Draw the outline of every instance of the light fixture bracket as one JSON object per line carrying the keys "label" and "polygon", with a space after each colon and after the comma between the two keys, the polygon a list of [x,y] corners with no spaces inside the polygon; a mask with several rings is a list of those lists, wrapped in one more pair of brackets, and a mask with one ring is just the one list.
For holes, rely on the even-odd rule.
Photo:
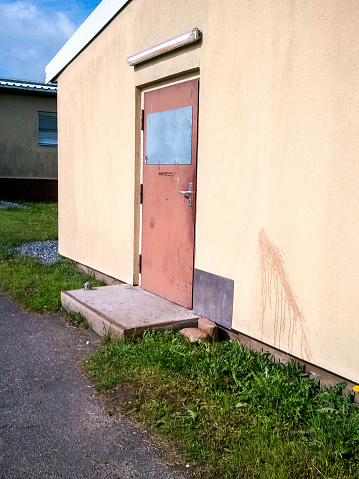
{"label": "light fixture bracket", "polygon": [[166,41],[153,46],[145,50],[130,56],[127,59],[127,63],[131,66],[133,66],[157,56],[192,43],[199,41],[201,37],[201,33],[198,28],[194,28],[189,31],[170,39]]}

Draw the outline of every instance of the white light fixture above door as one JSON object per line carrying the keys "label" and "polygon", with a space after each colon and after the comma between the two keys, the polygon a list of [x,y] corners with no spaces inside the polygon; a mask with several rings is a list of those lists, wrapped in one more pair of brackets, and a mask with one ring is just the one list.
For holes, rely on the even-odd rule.
{"label": "white light fixture above door", "polygon": [[156,45],[149,48],[145,50],[130,56],[127,59],[127,63],[132,66],[145,61],[149,59],[186,45],[192,43],[196,42],[201,39],[201,34],[197,27],[187,32]]}

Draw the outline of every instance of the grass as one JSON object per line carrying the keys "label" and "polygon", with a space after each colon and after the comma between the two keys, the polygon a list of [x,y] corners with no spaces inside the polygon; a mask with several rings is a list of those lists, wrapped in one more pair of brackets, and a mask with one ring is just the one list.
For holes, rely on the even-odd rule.
{"label": "grass", "polygon": [[[57,204],[44,204],[24,203],[25,208],[12,208],[0,209],[0,284],[3,292],[20,303],[25,310],[41,312],[57,312],[61,310],[60,291],[82,288],[85,281],[90,281],[92,286],[104,285],[104,283],[78,271],[76,263],[68,259],[64,258],[54,264],[41,264],[37,259],[24,256],[17,257],[14,253],[14,248],[20,244],[37,241],[54,240],[58,239],[57,224]],[[82,320],[70,318],[74,324],[86,323]]]}
{"label": "grass", "polygon": [[353,402],[353,396],[343,393],[345,384],[321,388],[317,380],[311,380],[296,363],[275,363],[269,355],[245,349],[239,341],[192,345],[179,334],[149,332],[142,339],[117,341],[104,350],[93,355],[86,364],[86,370],[95,380],[99,391],[113,391],[127,385],[132,387],[131,397],[126,399],[122,407],[133,414],[155,432],[174,441],[184,460],[192,460],[198,467],[200,477],[281,479],[288,478],[339,478],[352,479],[359,477],[359,410]]}
{"label": "grass", "polygon": [[57,240],[57,204],[23,203],[26,208],[10,208],[0,209],[0,252],[6,245],[10,247],[19,245],[26,242],[45,240]]}

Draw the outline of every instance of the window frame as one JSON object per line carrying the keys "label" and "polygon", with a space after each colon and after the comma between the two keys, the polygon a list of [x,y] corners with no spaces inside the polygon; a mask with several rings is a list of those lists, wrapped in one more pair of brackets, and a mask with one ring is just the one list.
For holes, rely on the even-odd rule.
{"label": "window frame", "polygon": [[[38,111],[38,146],[47,146],[58,147],[58,139],[57,116],[57,112],[52,112]],[[56,139],[55,136],[55,131],[51,123],[54,118],[56,119]],[[46,126],[46,117],[50,119]],[[45,123],[45,127],[48,126],[48,128],[43,128]]]}

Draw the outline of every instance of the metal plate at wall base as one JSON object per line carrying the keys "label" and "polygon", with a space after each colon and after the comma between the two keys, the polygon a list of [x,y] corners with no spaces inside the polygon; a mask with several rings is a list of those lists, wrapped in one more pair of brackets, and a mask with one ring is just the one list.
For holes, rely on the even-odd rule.
{"label": "metal plate at wall base", "polygon": [[228,329],[232,327],[233,308],[234,286],[234,281],[202,270],[194,269],[193,290],[193,309],[194,313],[203,316]]}

